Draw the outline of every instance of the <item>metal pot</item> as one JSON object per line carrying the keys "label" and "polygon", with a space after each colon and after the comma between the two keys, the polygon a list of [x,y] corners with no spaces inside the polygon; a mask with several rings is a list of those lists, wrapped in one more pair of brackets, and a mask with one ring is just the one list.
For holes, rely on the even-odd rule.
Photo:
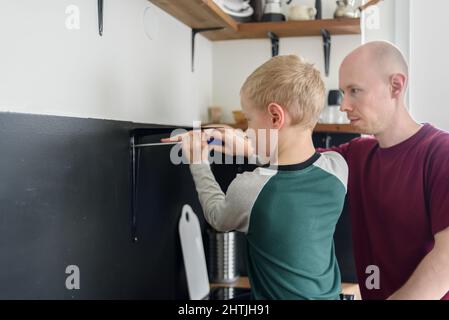
{"label": "metal pot", "polygon": [[207,231],[208,235],[208,243],[209,247],[208,254],[208,265],[209,281],[216,283],[229,283],[233,282],[238,278],[237,247],[237,239],[235,231],[231,232],[222,233],[209,228]]}

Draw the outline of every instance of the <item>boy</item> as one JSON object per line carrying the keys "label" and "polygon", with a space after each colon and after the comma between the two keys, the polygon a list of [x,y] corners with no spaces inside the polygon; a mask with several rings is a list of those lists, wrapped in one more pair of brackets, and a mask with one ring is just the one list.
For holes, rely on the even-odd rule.
{"label": "boy", "polygon": [[[211,226],[220,231],[238,230],[245,233],[247,241],[247,268],[254,299],[339,299],[341,288],[340,273],[334,250],[333,234],[344,204],[348,171],[345,161],[337,152],[316,153],[312,140],[312,133],[324,104],[325,90],[319,71],[295,55],[274,57],[261,66],[248,77],[241,90],[242,109],[248,121],[248,127],[257,133],[250,141],[258,157],[268,157],[272,159],[270,168],[259,167],[254,171],[237,175],[230,185],[225,196],[215,180],[207,160],[207,143],[203,140],[199,143],[192,139],[183,139],[183,152],[190,161],[193,153],[200,150],[202,163],[189,165],[206,219]],[[273,149],[266,140],[270,129],[276,131],[278,135],[276,146],[278,153],[274,156],[264,151]],[[210,146],[216,149],[220,146]]]}

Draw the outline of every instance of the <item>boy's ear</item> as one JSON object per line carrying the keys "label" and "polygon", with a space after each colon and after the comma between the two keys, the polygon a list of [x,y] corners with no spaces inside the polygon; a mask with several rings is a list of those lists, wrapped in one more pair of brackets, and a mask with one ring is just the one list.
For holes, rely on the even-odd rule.
{"label": "boy's ear", "polygon": [[271,125],[272,125],[274,129],[281,129],[283,126],[285,122],[285,113],[282,107],[279,105],[275,103],[270,103],[267,108],[268,113],[270,117]]}

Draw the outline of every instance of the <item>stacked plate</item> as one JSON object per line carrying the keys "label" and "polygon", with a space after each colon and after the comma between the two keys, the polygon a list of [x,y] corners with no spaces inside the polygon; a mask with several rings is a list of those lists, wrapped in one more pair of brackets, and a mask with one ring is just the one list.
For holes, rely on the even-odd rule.
{"label": "stacked plate", "polygon": [[239,22],[248,22],[252,21],[252,16],[254,11],[250,4],[249,5],[249,0],[214,0],[215,3],[227,14]]}

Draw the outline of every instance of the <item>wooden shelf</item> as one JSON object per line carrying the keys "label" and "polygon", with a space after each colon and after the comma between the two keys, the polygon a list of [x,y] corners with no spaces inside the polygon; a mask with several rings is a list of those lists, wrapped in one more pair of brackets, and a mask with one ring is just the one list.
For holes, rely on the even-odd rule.
{"label": "wooden shelf", "polygon": [[314,132],[321,133],[352,133],[359,134],[359,133],[354,127],[349,124],[317,124],[316,128],[315,126]]}
{"label": "wooden shelf", "polygon": [[244,23],[238,24],[238,30],[236,31],[227,29],[208,32],[204,33],[204,36],[210,40],[215,41],[225,40],[246,39],[254,39],[267,38],[267,33],[271,31],[279,37],[293,37],[316,36],[321,36],[321,29],[327,29],[331,35],[361,34],[360,19],[325,19],[323,20],[297,21],[275,22],[264,22]]}
{"label": "wooden shelf", "polygon": [[238,30],[238,23],[232,18],[221,10],[217,4],[212,0],[148,0],[180,21],[192,28],[204,28],[225,27],[231,30]]}
{"label": "wooden shelf", "polygon": [[[314,130],[315,133],[329,133],[360,134],[360,132],[358,132],[356,128],[355,128],[349,124],[317,124]],[[247,123],[245,122],[243,123],[228,123],[224,125],[230,126],[236,129],[240,129],[245,131],[247,128]],[[209,124],[205,124],[204,126],[211,125]]]}
{"label": "wooden shelf", "polygon": [[332,19],[300,21],[239,23],[221,10],[221,8],[212,0],[148,0],[191,28],[206,28],[225,27],[223,30],[210,31],[201,33],[211,41],[241,39],[248,39],[267,38],[267,33],[270,31],[274,33],[279,37],[288,37],[321,36],[320,29],[327,29],[331,35],[356,34],[361,34],[360,19]]}
{"label": "wooden shelf", "polygon": [[239,277],[235,282],[229,283],[210,283],[210,288],[223,287],[241,288],[245,288],[249,289],[250,287],[249,278],[247,277]]}
{"label": "wooden shelf", "polygon": [[[219,283],[210,283],[210,288],[225,287],[240,288],[244,288],[249,289],[250,285],[248,277],[239,277],[235,282],[227,284]],[[355,296],[355,300],[361,300],[361,296],[359,287],[357,283],[342,283],[342,293],[349,295],[353,295]]]}

